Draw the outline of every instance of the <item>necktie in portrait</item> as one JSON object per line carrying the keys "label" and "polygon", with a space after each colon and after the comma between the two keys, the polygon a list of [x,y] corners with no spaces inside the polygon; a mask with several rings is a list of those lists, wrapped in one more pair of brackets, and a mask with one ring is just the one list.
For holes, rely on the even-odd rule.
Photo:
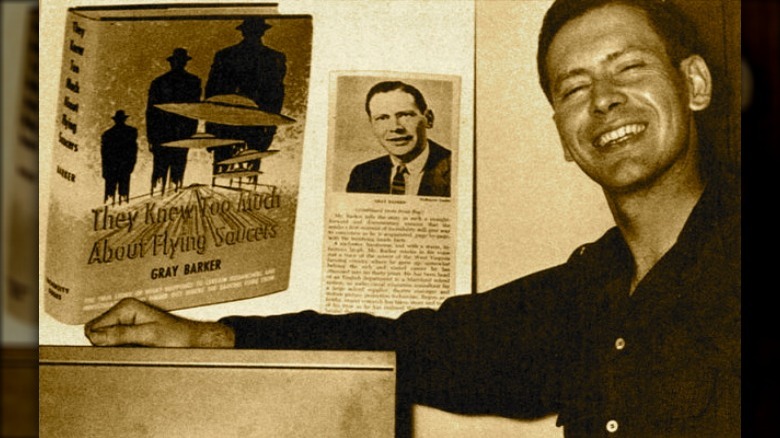
{"label": "necktie in portrait", "polygon": [[400,194],[402,195],[406,193],[406,182],[405,177],[408,171],[404,164],[399,164],[396,168],[395,174],[392,181],[391,188],[391,194]]}

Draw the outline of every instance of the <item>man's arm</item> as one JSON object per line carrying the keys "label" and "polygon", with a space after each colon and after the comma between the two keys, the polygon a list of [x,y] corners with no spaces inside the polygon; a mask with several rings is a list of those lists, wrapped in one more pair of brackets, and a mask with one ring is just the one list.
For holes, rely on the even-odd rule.
{"label": "man's arm", "polygon": [[253,316],[230,316],[219,321],[233,328],[236,348],[393,350],[397,356],[398,400],[432,406],[452,412],[468,414],[492,414],[521,418],[536,418],[554,412],[557,407],[560,375],[571,349],[566,328],[568,311],[566,287],[566,267],[541,272],[518,280],[485,293],[453,297],[445,301],[438,310],[420,309],[408,311],[395,320],[362,314],[330,315],[309,311],[300,313],[265,317]]}
{"label": "man's arm", "polygon": [[407,312],[396,320],[363,314],[329,315],[308,311],[295,314],[271,316],[234,316],[223,318],[218,322],[196,322],[174,316],[135,300],[125,300],[85,327],[87,335],[95,345],[114,345],[126,343],[155,346],[204,347],[224,347],[274,349],[390,350],[397,353],[399,400],[428,405],[453,412],[476,414],[494,414],[522,418],[533,418],[548,414],[556,408],[559,374],[568,352],[565,325],[566,293],[561,291],[566,282],[565,268],[553,268],[513,282],[486,293],[449,298],[438,310],[420,309]]}
{"label": "man's arm", "polygon": [[85,334],[92,344],[99,346],[118,345],[137,345],[159,347],[179,347],[230,348],[234,347],[235,341],[233,330],[226,325],[216,322],[201,322],[178,317],[148,304],[132,298],[127,298],[118,303],[108,311],[85,325]]}

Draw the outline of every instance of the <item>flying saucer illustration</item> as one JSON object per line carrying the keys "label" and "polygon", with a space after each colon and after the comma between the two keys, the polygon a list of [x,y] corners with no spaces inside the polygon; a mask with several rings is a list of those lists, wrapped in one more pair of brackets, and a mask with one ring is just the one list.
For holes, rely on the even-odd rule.
{"label": "flying saucer illustration", "polygon": [[233,157],[215,163],[221,165],[237,164],[258,159],[262,159],[270,156],[275,154],[279,152],[278,150],[271,150],[263,152],[258,151],[249,149],[236,153]]}
{"label": "flying saucer illustration", "polygon": [[255,102],[246,97],[238,95],[216,95],[201,102],[185,103],[171,103],[154,105],[159,109],[186,117],[224,125],[241,126],[280,126],[292,124],[296,120],[284,115],[267,112],[260,109]]}
{"label": "flying saucer illustration", "polygon": [[240,145],[245,142],[242,140],[218,138],[211,134],[205,133],[196,133],[191,137],[170,142],[162,143],[162,146],[171,147],[195,149],[203,149],[213,147]]}

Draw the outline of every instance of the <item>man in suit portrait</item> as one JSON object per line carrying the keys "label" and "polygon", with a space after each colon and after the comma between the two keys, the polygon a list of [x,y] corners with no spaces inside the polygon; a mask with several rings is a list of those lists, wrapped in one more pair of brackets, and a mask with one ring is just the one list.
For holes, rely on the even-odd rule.
{"label": "man in suit portrait", "polygon": [[378,158],[359,164],[352,170],[347,187],[347,192],[450,197],[450,187],[451,152],[427,137],[427,130],[433,128],[434,116],[420,91],[411,85],[398,81],[386,81],[375,84],[367,93],[365,107],[374,135],[387,154]]}

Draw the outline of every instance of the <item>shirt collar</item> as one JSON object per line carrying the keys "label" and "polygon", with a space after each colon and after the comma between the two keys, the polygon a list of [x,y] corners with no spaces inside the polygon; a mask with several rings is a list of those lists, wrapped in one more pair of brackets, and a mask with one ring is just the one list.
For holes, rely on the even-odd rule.
{"label": "shirt collar", "polygon": [[[695,274],[691,268],[701,257],[702,247],[709,241],[720,238],[721,234],[739,220],[739,212],[738,201],[734,202],[736,190],[733,185],[723,181],[715,180],[708,183],[685,223],[675,243],[652,268],[640,283],[637,291],[648,288],[647,284],[659,278],[666,282],[681,282],[683,278]],[[589,260],[594,260],[599,266],[593,266],[593,271],[612,277],[626,276],[633,272],[633,259],[627,244],[617,227],[613,227],[605,235],[594,249]],[[643,299],[644,293],[634,294],[635,299]]]}
{"label": "shirt collar", "polygon": [[[429,156],[430,152],[430,146],[427,139],[426,141],[426,145],[423,151],[416,157],[410,162],[404,163],[410,175],[417,175],[422,173]],[[390,158],[393,164],[394,168],[401,164],[403,162],[395,156],[391,155],[390,154]]]}

